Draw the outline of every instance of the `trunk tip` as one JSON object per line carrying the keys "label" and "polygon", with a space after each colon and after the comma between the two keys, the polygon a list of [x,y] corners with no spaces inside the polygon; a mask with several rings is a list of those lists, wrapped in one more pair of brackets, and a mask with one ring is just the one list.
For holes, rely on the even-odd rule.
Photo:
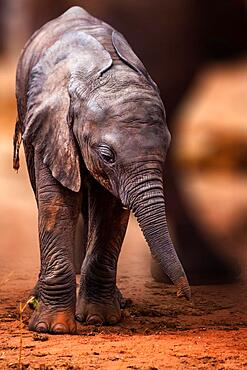
{"label": "trunk tip", "polygon": [[184,297],[189,301],[191,301],[191,290],[188,281],[186,277],[180,277],[176,283],[175,284],[177,288],[177,296],[180,297]]}

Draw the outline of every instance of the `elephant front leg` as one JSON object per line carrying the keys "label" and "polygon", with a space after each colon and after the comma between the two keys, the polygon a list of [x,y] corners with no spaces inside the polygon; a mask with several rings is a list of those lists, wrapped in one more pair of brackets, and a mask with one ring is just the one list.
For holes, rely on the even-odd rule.
{"label": "elephant front leg", "polygon": [[128,223],[129,215],[129,211],[123,209],[120,201],[113,196],[92,179],[89,186],[89,209],[88,242],[86,255],[81,270],[81,280],[76,312],[76,317],[78,321],[85,322],[89,324],[114,324],[121,320],[121,311],[120,309],[121,301],[119,292],[116,286],[116,275],[118,258]]}
{"label": "elephant front leg", "polygon": [[34,331],[54,333],[73,333],[76,331],[75,314],[75,275],[73,266],[72,251],[74,242],[76,222],[77,222],[79,206],[79,194],[73,192],[63,187],[54,179],[46,166],[36,156],[35,163],[37,192],[36,193],[38,205],[39,221],[39,237],[40,245],[41,267],[38,284],[38,306],[35,310],[29,322],[29,329]]}

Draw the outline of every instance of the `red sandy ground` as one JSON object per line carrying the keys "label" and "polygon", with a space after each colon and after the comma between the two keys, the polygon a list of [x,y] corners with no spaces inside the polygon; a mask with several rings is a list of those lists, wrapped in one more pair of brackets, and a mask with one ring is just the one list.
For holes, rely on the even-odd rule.
{"label": "red sandy ground", "polygon": [[[123,321],[116,327],[94,327],[78,325],[78,336],[55,336],[49,335],[36,338],[33,333],[27,330],[27,322],[31,313],[28,309],[24,314],[22,368],[35,369],[154,369],[247,369],[247,316],[246,285],[240,282],[232,285],[192,287],[194,306],[176,297],[174,287],[154,282],[149,274],[149,254],[135,221],[130,224],[119,266],[118,284],[124,295],[132,299],[133,304],[123,311]],[[9,123],[13,121],[14,111],[10,109],[9,113],[1,117],[0,168],[0,233],[0,369],[18,368],[18,362],[20,342],[19,313],[19,302],[25,302],[34,283],[38,272],[37,217],[35,204],[22,157],[22,168],[18,176],[11,170],[11,148],[12,132]]]}
{"label": "red sandy ground", "polygon": [[[119,286],[125,295],[133,299],[133,305],[123,311],[123,321],[116,327],[95,327],[78,325],[78,335],[72,336],[59,336],[47,335],[37,339],[48,339],[44,341],[35,341],[35,335],[27,330],[27,321],[31,311],[24,312],[24,320],[22,362],[23,368],[36,369],[171,369],[241,369],[247,368],[247,309],[243,302],[246,301],[246,287],[241,284],[218,286],[201,286],[193,288],[194,306],[175,297],[174,288],[163,284],[153,282],[149,275],[138,264],[133,262],[137,273],[120,273],[119,280]],[[18,317],[18,304],[20,300],[24,302],[34,281],[34,272],[27,269],[9,276],[6,267],[1,277],[6,282],[1,285],[0,314],[0,369],[17,368],[20,342],[20,333]]]}

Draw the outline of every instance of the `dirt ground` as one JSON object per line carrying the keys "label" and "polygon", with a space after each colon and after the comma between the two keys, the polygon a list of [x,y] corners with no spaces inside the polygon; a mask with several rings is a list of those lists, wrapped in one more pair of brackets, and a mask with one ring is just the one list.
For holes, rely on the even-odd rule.
{"label": "dirt ground", "polygon": [[[95,327],[78,325],[78,334],[73,336],[37,335],[27,330],[27,323],[31,313],[28,308],[24,313],[22,368],[37,369],[137,369],[145,370],[158,369],[247,369],[247,314],[246,283],[240,282],[230,285],[192,287],[194,305],[176,297],[174,287],[154,282],[150,276],[149,267],[149,252],[136,223],[133,219],[129,226],[119,264],[118,285],[124,295],[133,301],[123,312],[123,320],[119,325],[112,327]],[[14,120],[15,112],[11,104],[7,113],[1,116],[0,137],[0,180],[0,228],[1,234],[0,245],[0,369],[18,368],[20,342],[19,302],[25,303],[30,290],[34,285],[38,270],[37,215],[34,199],[28,180],[23,157],[21,171],[17,176],[11,168],[11,149],[12,131],[11,124]],[[6,107],[7,103],[4,99],[4,88],[0,103]],[[0,76],[3,84],[5,76]]]}
{"label": "dirt ground", "polygon": [[[120,262],[120,270],[118,284],[125,296],[131,298],[133,303],[123,311],[123,320],[119,325],[112,327],[97,327],[85,326],[78,324],[78,334],[73,336],[37,335],[27,330],[27,322],[31,312],[27,310],[24,315],[23,343],[22,360],[23,368],[34,369],[154,369],[241,369],[247,368],[247,323],[246,286],[240,283],[232,285],[210,286],[200,286],[192,288],[194,305],[176,298],[174,287],[153,282],[143,260],[138,252],[133,255],[131,249],[126,247]],[[0,327],[0,369],[18,368],[18,363],[20,343],[20,331],[18,305],[21,300],[24,304],[30,288],[34,285],[36,271],[28,265],[14,269],[8,267],[13,265],[6,260],[1,270]],[[127,258],[132,260],[127,266]]]}

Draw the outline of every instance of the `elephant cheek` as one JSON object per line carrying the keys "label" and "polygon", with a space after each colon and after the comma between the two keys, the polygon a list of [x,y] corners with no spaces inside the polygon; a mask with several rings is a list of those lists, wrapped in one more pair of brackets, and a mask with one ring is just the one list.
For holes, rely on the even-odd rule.
{"label": "elephant cheek", "polygon": [[87,169],[95,180],[100,183],[103,187],[110,191],[111,191],[111,183],[109,178],[100,164],[99,161],[95,160],[89,156],[87,157],[87,161],[85,161]]}
{"label": "elephant cheek", "polygon": [[110,191],[111,191],[111,185],[109,180],[108,177],[105,177],[96,172],[95,172],[91,174],[93,175],[93,177],[105,188]]}

